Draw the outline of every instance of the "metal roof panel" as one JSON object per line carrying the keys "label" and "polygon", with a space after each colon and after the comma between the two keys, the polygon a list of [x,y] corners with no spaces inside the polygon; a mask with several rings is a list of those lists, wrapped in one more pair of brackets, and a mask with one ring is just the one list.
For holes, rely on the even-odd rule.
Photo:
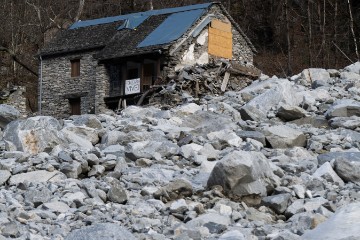
{"label": "metal roof panel", "polygon": [[182,36],[205,11],[202,9],[195,10],[189,11],[174,13],[168,17],[152,32],[137,46],[139,48],[148,46],[165,44],[175,40]]}

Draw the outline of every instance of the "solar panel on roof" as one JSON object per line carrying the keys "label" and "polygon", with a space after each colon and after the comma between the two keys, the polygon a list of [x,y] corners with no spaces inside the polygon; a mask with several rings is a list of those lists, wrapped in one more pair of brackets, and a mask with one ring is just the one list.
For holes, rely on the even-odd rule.
{"label": "solar panel on roof", "polygon": [[[130,14],[111,17],[82,21],[79,21],[73,24],[69,29],[78,29],[78,28],[91,26],[103,24],[111,23],[119,21],[123,21],[134,17],[138,17],[140,19],[151,16],[156,15],[170,14],[179,12],[196,10],[199,9],[205,9],[209,7],[212,3],[207,3],[203,4],[200,4],[181,7],[174,8],[170,8],[157,10],[153,10],[145,12],[134,13]],[[141,22],[137,25],[139,25],[143,22]],[[120,29],[122,29],[121,27],[120,25]]]}
{"label": "solar panel on roof", "polygon": [[165,44],[175,40],[182,36],[203,13],[205,11],[202,9],[195,10],[176,13],[173,14],[168,17],[152,32],[137,46],[138,48],[143,47],[155,45]]}

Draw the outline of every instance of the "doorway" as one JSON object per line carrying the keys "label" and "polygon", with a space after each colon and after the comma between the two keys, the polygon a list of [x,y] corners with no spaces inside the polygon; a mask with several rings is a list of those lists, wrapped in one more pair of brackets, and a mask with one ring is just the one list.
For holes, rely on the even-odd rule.
{"label": "doorway", "polygon": [[69,98],[70,110],[71,115],[81,115],[81,98],[71,98],[70,100]]}

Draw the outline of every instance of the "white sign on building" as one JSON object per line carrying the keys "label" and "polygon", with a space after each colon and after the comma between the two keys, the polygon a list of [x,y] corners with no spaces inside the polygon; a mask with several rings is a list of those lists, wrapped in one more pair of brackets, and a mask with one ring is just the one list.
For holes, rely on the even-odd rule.
{"label": "white sign on building", "polygon": [[140,78],[136,78],[138,79],[134,79],[126,80],[125,83],[125,95],[136,94],[136,93],[140,93]]}

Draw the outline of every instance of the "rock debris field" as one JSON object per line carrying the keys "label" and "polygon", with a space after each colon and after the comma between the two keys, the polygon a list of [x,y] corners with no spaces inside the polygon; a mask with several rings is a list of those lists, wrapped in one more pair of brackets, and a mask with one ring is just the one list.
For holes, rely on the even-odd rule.
{"label": "rock debris field", "polygon": [[263,75],[241,90],[196,99],[184,93],[183,104],[169,108],[158,106],[139,107],[131,106],[117,114],[82,115],[60,120],[46,116],[39,116],[18,120],[19,113],[10,106],[0,104],[0,231],[0,239],[62,239],[71,240],[106,239],[146,239],[153,240],[172,239],[269,240],[326,239],[351,240],[360,239],[360,186],[360,74],[360,62],[341,70],[308,69],[286,80]]}

